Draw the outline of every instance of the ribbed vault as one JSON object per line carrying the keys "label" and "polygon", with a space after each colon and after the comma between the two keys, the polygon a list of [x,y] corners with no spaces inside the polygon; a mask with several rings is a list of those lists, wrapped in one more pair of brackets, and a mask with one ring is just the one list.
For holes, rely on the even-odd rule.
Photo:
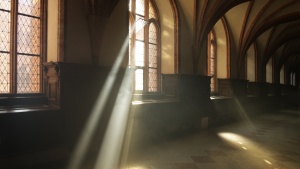
{"label": "ribbed vault", "polygon": [[[258,70],[257,71],[258,81],[265,81],[265,66],[272,57],[274,65],[273,72],[278,74],[283,65],[290,71],[299,71],[300,63],[299,64],[300,48],[300,0],[288,0],[284,1],[280,0],[231,0],[227,1],[211,0],[196,0],[195,35],[194,43],[198,50],[202,50],[206,43],[206,37],[209,32],[214,26],[217,21],[223,17],[228,22],[227,26],[230,33],[231,41],[230,47],[231,61],[235,61],[237,66],[233,72],[238,72],[230,78],[246,79],[245,74],[245,62],[249,48],[255,43],[256,49]],[[194,55],[194,62],[198,62],[200,56],[199,51],[195,50]],[[274,75],[274,81],[278,81],[277,75]],[[193,65],[197,67],[197,63]]]}

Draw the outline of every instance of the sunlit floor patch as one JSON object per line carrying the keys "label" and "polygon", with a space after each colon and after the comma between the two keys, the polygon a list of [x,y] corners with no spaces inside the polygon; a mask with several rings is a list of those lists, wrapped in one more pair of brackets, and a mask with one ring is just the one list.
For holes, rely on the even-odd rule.
{"label": "sunlit floor patch", "polygon": [[267,164],[271,165],[273,164],[269,161],[265,159],[264,160]]}
{"label": "sunlit floor patch", "polygon": [[149,168],[142,166],[135,166],[126,168],[127,169],[149,169]]}
{"label": "sunlit floor patch", "polygon": [[[290,144],[286,142],[296,138],[296,139],[300,139],[298,128],[300,127],[300,117],[296,118],[278,114],[259,116],[258,118],[253,120],[253,128],[247,128],[248,124],[241,122],[227,125],[206,131],[201,131],[186,137],[173,139],[147,147],[143,147],[140,151],[142,152],[131,162],[142,164],[148,164],[150,158],[153,163],[158,163],[174,164],[173,166],[178,162],[192,166],[196,165],[196,168],[204,168],[241,169],[245,168],[250,169],[285,169],[300,168],[300,157],[297,151],[300,145],[299,141],[297,140],[292,141],[296,144]],[[257,136],[248,133],[256,131],[262,132],[262,136]],[[150,169],[160,169],[163,168],[151,164]],[[208,157],[215,162],[213,163],[203,159],[208,158]],[[226,155],[222,155],[218,152],[223,151]],[[129,162],[129,169],[134,166]],[[170,167],[166,169],[177,168],[169,165]],[[268,130],[259,130],[265,128],[268,127]],[[174,157],[174,152],[179,155]]]}
{"label": "sunlit floor patch", "polygon": [[245,150],[247,150],[247,148],[243,146],[242,148]]}

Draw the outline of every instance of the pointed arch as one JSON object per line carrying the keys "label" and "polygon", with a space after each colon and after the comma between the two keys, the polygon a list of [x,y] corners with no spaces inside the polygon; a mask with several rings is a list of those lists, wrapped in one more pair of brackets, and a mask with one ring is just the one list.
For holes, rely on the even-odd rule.
{"label": "pointed arch", "polygon": [[247,53],[246,57],[248,57],[245,59],[246,65],[246,76],[247,80],[254,82],[258,81],[257,80],[257,57],[258,53],[257,48],[257,44],[255,40],[248,50]]}

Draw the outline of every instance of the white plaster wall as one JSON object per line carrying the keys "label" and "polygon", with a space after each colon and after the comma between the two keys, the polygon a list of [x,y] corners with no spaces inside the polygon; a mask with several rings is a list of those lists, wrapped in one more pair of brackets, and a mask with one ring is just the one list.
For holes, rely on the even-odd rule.
{"label": "white plaster wall", "polygon": [[67,3],[66,29],[66,37],[65,41],[66,45],[65,56],[65,62],[74,63],[90,64],[91,62],[91,45],[89,35],[87,20],[87,18],[84,12],[84,2],[81,0],[72,0],[72,3]]}
{"label": "white plaster wall", "polygon": [[256,74],[255,65],[255,53],[254,44],[252,44],[248,50],[247,53],[247,80],[254,82],[256,81],[255,74]]}
{"label": "white plaster wall", "polygon": [[[128,11],[128,7],[127,0],[120,0],[110,17],[105,30],[101,44],[100,49],[100,65],[109,66],[113,65],[116,59],[116,58],[120,53],[121,49],[123,45],[128,45],[128,30],[128,17],[127,13]],[[129,58],[128,53],[129,52],[125,51],[126,52],[121,56]]]}
{"label": "white plaster wall", "polygon": [[284,84],[284,67],[283,65],[280,71],[280,84]]}
{"label": "white plaster wall", "polygon": [[226,35],[223,24],[221,20],[220,20],[215,24],[214,29],[216,34],[217,48],[217,78],[226,78],[228,77],[227,72],[227,46]]}
{"label": "white plaster wall", "polygon": [[272,58],[270,59],[269,60],[266,66],[266,82],[271,83],[273,82],[272,71]]}
{"label": "white plaster wall", "polygon": [[174,54],[174,40],[175,42],[174,33],[174,17],[172,9],[169,0],[156,0],[156,2],[159,12],[160,16],[161,36],[161,73],[166,74],[171,74],[175,73],[174,66],[175,57]]}
{"label": "white plaster wall", "polygon": [[185,74],[189,74],[193,73],[193,62],[192,55],[193,35],[193,29],[194,9],[194,0],[178,0],[179,11],[180,21],[180,42],[180,51],[179,55],[180,59],[180,68],[181,73]]}
{"label": "white plaster wall", "polygon": [[47,60],[48,62],[52,61],[54,62],[58,61],[58,0],[52,0],[48,1],[48,15],[47,32],[48,30],[47,37]]}
{"label": "white plaster wall", "polygon": [[[66,36],[66,56],[65,61],[71,63],[92,64],[91,55],[91,43],[89,29],[86,15],[84,11],[84,2],[81,0],[72,0],[72,3],[67,3],[67,22],[66,29],[67,27]],[[114,62],[123,44],[128,42],[128,14],[128,7],[127,0],[120,0],[110,17],[106,26],[106,29],[102,38],[102,43],[99,47],[99,51],[100,57],[99,65],[107,66],[111,66]],[[123,54],[128,55],[126,52]]]}

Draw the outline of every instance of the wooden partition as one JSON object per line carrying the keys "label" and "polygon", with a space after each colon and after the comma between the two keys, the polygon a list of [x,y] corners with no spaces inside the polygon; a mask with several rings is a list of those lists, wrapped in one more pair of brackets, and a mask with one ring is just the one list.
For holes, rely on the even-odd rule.
{"label": "wooden partition", "polygon": [[180,83],[179,76],[180,75],[174,74],[162,74],[161,77],[162,81],[161,79],[162,85],[161,83],[162,89],[162,94],[164,97],[164,98],[172,100],[179,100],[180,96],[180,86],[179,81]]}
{"label": "wooden partition", "polygon": [[247,85],[248,81],[247,80],[233,79],[218,79],[218,91],[220,96],[232,97],[236,96],[237,97],[246,97],[247,95]]}
{"label": "wooden partition", "polygon": [[267,96],[268,94],[268,84],[264,82],[248,82],[247,95],[250,96]]}
{"label": "wooden partition", "polygon": [[200,103],[204,101],[206,101],[210,99],[210,76],[194,75],[180,75],[180,98],[181,102],[187,102]]}
{"label": "wooden partition", "polygon": [[180,100],[182,102],[201,102],[205,100],[209,100],[210,98],[210,77],[208,76],[196,75],[192,75],[184,74],[186,75],[167,74],[163,74],[162,77],[162,94],[165,98],[176,99]]}

